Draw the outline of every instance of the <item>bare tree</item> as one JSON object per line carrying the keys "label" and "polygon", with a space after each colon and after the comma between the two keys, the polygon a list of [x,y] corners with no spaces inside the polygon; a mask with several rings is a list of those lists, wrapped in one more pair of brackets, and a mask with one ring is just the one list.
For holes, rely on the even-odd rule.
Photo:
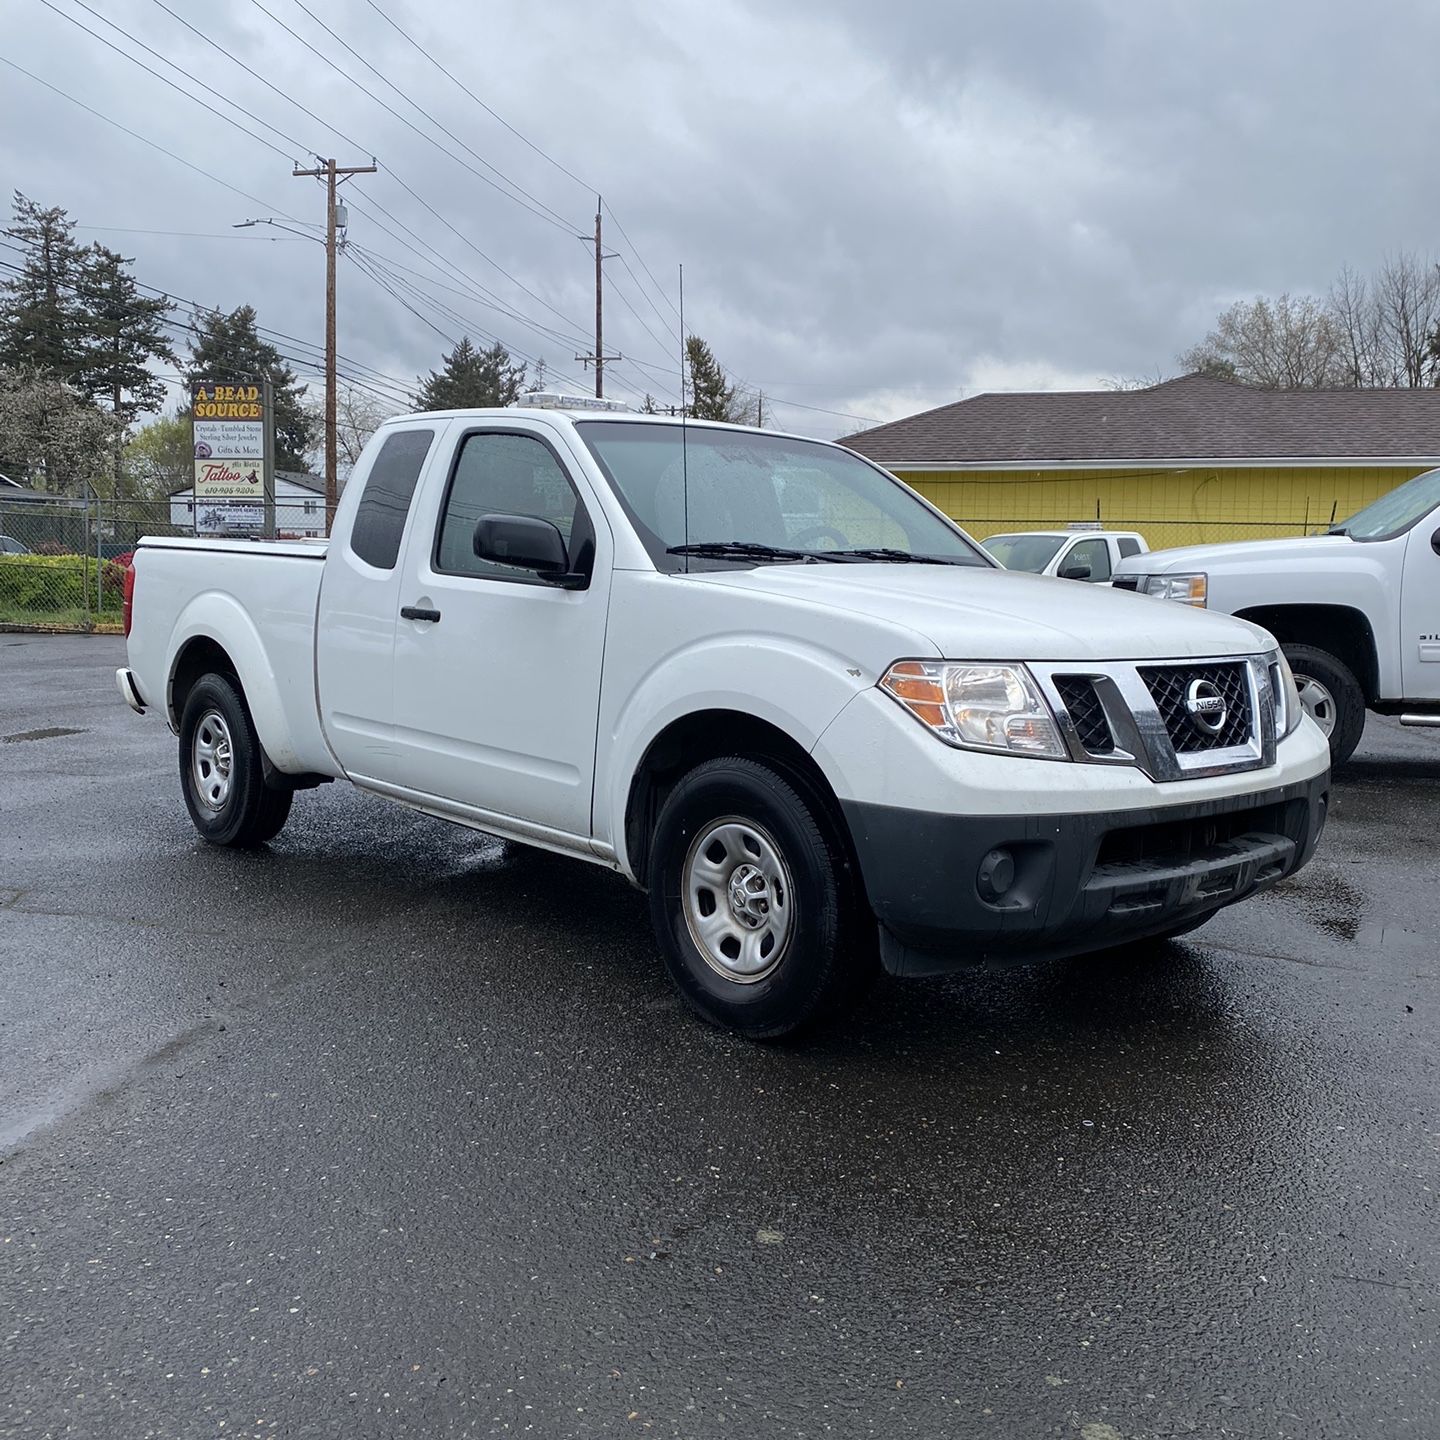
{"label": "bare tree", "polygon": [[1158,369],[1152,375],[1112,376],[1102,380],[1102,389],[1114,392],[1129,392],[1150,389],[1166,382],[1170,377]]}
{"label": "bare tree", "polygon": [[1372,291],[1376,325],[1380,339],[1386,379],[1382,383],[1413,388],[1432,384],[1436,378],[1435,361],[1429,350],[1430,341],[1440,323],[1440,268],[1431,260],[1404,251],[1386,259],[1374,279]]}
{"label": "bare tree", "polygon": [[1366,277],[1346,266],[1341,271],[1328,296],[1327,305],[1340,349],[1344,385],[1356,388],[1367,388],[1386,385],[1377,310],[1370,285]]}
{"label": "bare tree", "polygon": [[1249,302],[1238,302],[1222,312],[1203,342],[1180,355],[1180,362],[1187,370],[1218,375],[1260,388],[1315,388],[1344,383],[1345,367],[1340,341],[1327,306],[1314,296],[1282,294],[1273,300],[1261,295]]}
{"label": "bare tree", "polygon": [[[401,411],[399,405],[388,406],[372,394],[342,383],[338,385],[336,395],[338,468],[343,481],[357,462],[366,443],[386,418]],[[311,414],[317,436],[324,436],[324,397],[318,397],[307,404],[307,409]]]}

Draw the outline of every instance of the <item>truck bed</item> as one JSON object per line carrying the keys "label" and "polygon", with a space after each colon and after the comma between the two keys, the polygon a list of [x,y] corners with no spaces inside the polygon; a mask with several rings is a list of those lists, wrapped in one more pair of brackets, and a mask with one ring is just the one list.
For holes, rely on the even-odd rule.
{"label": "truck bed", "polygon": [[325,771],[334,764],[320,726],[316,705],[314,626],[328,541],[145,537],[136,549],[134,619],[128,642],[132,666],[144,703],[168,710],[170,663],[193,640],[223,635],[275,765],[286,772]]}

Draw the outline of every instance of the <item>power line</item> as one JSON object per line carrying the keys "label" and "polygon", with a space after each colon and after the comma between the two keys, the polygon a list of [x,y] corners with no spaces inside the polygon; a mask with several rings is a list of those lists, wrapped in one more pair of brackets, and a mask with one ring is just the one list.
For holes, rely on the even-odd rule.
{"label": "power line", "polygon": [[[409,404],[409,389],[387,381],[383,383],[360,374],[352,374],[342,370],[341,376],[346,382],[387,403],[392,403],[398,398]],[[273,344],[267,337],[276,333],[257,326],[257,332],[286,364],[312,374],[323,375],[323,367],[315,357],[292,353]],[[156,322],[180,335],[199,336],[204,332],[192,319],[188,321],[168,314]],[[23,267],[0,259],[0,269],[23,274]],[[238,355],[243,353],[231,346],[220,348],[220,353]],[[371,369],[356,362],[346,362],[362,371]],[[195,306],[204,312],[209,307]],[[292,341],[307,346],[310,342]],[[154,287],[141,286],[147,290]]]}
{"label": "power line", "polygon": [[[187,306],[194,312],[213,314],[225,313],[219,306],[213,306],[148,285],[131,277],[137,288],[181,306]],[[410,382],[400,380],[364,363],[342,354],[337,357],[353,370],[365,373],[378,384],[385,384],[402,390]],[[289,345],[320,351],[324,348],[315,343],[257,323],[255,327],[258,336],[270,343],[279,340]],[[282,351],[282,358],[308,363],[313,366],[319,363],[312,357],[291,355]],[[0,238],[0,245],[16,254],[25,255],[25,248]],[[23,267],[0,259],[0,266],[23,274]],[[171,316],[166,316],[165,323],[181,324]],[[193,325],[186,324],[181,327],[199,333]],[[67,288],[78,289],[76,282],[67,282]]]}
{"label": "power line", "polygon": [[0,56],[0,63],[21,74],[80,108],[98,119],[172,159],[198,174],[264,208],[272,209],[289,219],[295,218],[280,208],[235,186],[159,144],[88,105],[4,56]]}
{"label": "power line", "polygon": [[680,319],[680,314],[666,292],[654,278],[635,244],[630,238],[610,205],[605,206],[625,242],[634,254],[655,288],[676,316],[678,322]]}
{"label": "power line", "polygon": [[427,284],[494,310],[535,333],[568,347],[573,344],[573,338],[564,333],[536,322],[506,306],[496,298],[484,298],[492,292],[479,293],[473,288],[463,289],[445,284],[407,266],[382,253],[351,241],[347,246],[348,250],[362,254],[373,263],[382,263],[388,271],[398,270]]}
{"label": "power line", "polygon": [[461,157],[448,149],[437,140],[391,106],[315,46],[308,42],[259,0],[251,0],[252,4],[308,51],[357,88],[373,102],[477,178],[547,223],[570,233],[572,227],[560,219],[555,218],[532,206],[505,189]]}
{"label": "power line", "polygon": [[293,243],[297,240],[311,241],[317,237],[305,236],[293,236],[288,239],[277,236],[236,234],[232,231],[222,232],[191,232],[133,227],[122,227],[76,224],[75,229],[105,233],[133,234],[187,238],[225,239],[232,240],[264,240],[273,243]]}
{"label": "power line", "polygon": [[[248,129],[140,60],[59,7],[50,0],[39,0],[48,9],[163,83],[213,114],[229,127],[237,128],[284,158],[294,159],[293,154],[288,155],[263,137]],[[75,4],[143,50],[189,78],[187,72],[117,24],[95,11],[83,0],[72,0]],[[299,148],[303,154],[307,147],[222,94],[220,99],[233,109]]]}
{"label": "power line", "polygon": [[177,13],[161,0],[153,0],[156,5],[191,32],[236,65],[329,132],[363,153],[374,153],[369,149],[323,120],[266,77],[250,67],[218,42]]}
{"label": "power line", "polygon": [[432,55],[373,0],[367,0],[373,10],[432,65],[442,73],[477,105],[529,148],[588,192],[593,192],[595,188],[584,181],[507,121],[480,98]]}
{"label": "power line", "polygon": [[552,217],[555,222],[567,229],[572,228],[565,217],[520,185],[482,156],[410,96],[393,83],[385,73],[372,64],[322,20],[301,0],[292,0],[298,7],[349,53],[434,126],[510,187]]}
{"label": "power line", "polygon": [[[454,336],[417,311],[396,289],[403,290],[419,304],[426,306],[461,328],[462,332],[501,344],[512,354],[536,366],[542,364],[542,359],[504,341],[452,307],[420,290],[414,283],[389,272],[373,252],[365,252],[359,247],[348,247],[346,252],[368,277],[413,315],[454,345],[458,343]],[[582,382],[548,362],[543,362],[546,369],[568,383],[579,386]],[[624,385],[634,394],[634,386]]]}
{"label": "power line", "polygon": [[[374,0],[366,0],[370,7],[408,44],[482,110],[511,134],[558,171],[588,192],[595,192],[597,187],[584,180],[507,120],[473,91]],[[606,204],[605,208],[625,242],[656,289],[678,319],[678,313],[668,295],[655,279],[643,257],[624,229],[612,206]],[[653,300],[633,272],[639,292],[653,305]],[[661,317],[662,322],[669,328],[670,322]]]}
{"label": "power line", "polygon": [[[427,241],[372,197],[367,195],[368,202],[372,205],[384,216],[392,221],[415,240],[425,251],[429,251],[442,266],[483,293],[490,295],[500,306],[506,303],[494,292],[489,290],[471,277],[457,265],[446,257],[434,246]],[[566,343],[587,343],[579,336],[580,328],[577,323],[567,317],[526,287],[490,257],[467,240],[476,251],[503,275],[533,299],[535,299],[571,327],[571,333],[566,339]],[[427,256],[397,235],[385,225],[380,223],[379,227],[409,250],[420,258],[429,260]],[[522,323],[528,325],[532,328],[543,328],[516,312],[514,312],[516,318]],[[462,238],[467,239],[464,235],[437,215],[445,225]],[[412,195],[415,193],[395,177],[392,172],[391,177]],[[361,209],[361,214],[369,214],[363,207],[356,207]],[[425,206],[434,214],[433,207]],[[425,205],[425,201],[421,200],[420,204]],[[418,196],[414,197],[419,200]]]}

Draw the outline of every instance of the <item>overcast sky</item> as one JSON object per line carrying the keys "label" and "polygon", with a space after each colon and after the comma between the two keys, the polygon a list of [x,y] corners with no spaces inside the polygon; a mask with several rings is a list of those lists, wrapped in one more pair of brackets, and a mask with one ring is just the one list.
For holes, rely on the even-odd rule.
{"label": "overcast sky", "polygon": [[[1226,302],[1261,291],[1322,291],[1343,263],[1367,270],[1395,249],[1440,250],[1435,56],[1440,53],[1440,8],[1426,0],[1274,0],[961,3],[957,0],[676,0],[476,4],[457,0],[302,0],[336,40],[294,0],[164,0],[235,58],[225,57],[152,0],[84,0],[182,70],[187,80],[70,0],[7,0],[0,55],[217,178],[206,178],[23,75],[0,65],[0,180],[42,203],[67,207],[81,232],[135,257],[138,279],[211,306],[256,305],[261,324],[317,344],[323,337],[322,249],[276,229],[231,230],[243,219],[322,220],[323,192],[289,170],[317,153],[383,167],[351,185],[350,247],[340,272],[340,352],[408,386],[462,333],[492,337],[570,377],[593,334],[593,257],[575,234],[591,231],[598,189],[630,242],[607,216],[607,263],[606,344],[625,355],[610,393],[676,395],[676,263],[685,262],[687,328],[708,338],[730,372],[765,390],[785,427],[828,437],[860,427],[825,410],[884,420],[988,389],[1089,388],[1109,377],[1168,373]],[[228,125],[61,17],[73,17],[231,116]],[[495,113],[489,114],[386,23],[387,14]],[[372,253],[401,293],[420,319],[359,267]]]}

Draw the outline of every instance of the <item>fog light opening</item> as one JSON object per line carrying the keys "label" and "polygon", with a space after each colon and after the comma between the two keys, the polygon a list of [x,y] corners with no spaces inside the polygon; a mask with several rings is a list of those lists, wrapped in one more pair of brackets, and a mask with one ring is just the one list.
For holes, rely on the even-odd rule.
{"label": "fog light opening", "polygon": [[977,870],[976,887],[981,900],[992,904],[1001,901],[1014,885],[1016,877],[1016,864],[1011,852],[1001,847],[987,853],[982,859]]}

